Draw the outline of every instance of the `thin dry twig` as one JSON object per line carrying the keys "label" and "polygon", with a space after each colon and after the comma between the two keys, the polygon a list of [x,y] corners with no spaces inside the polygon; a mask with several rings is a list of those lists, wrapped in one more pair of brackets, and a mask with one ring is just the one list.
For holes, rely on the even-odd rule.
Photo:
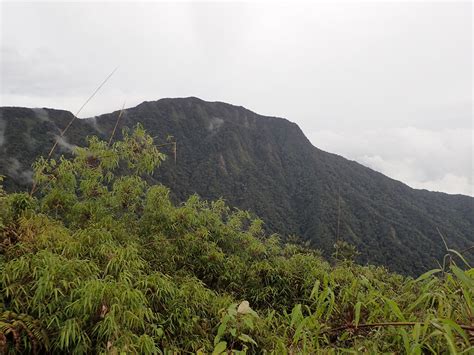
{"label": "thin dry twig", "polygon": [[474,245],[472,246],[471,246],[461,251],[460,254],[462,254],[471,250],[474,250]]}
{"label": "thin dry twig", "polygon": [[121,117],[122,117],[124,110],[125,104],[125,100],[122,107],[122,108],[118,116],[114,127],[109,140],[108,145],[109,147],[112,141],[119,123]]}
{"label": "thin dry twig", "polygon": [[436,229],[438,232],[438,233],[440,236],[443,242],[447,252],[449,252],[449,250],[448,246],[444,237],[440,231],[438,227],[436,227]]}
{"label": "thin dry twig", "polygon": [[[177,158],[177,140],[174,140],[174,141],[157,145],[155,146],[158,148],[170,145],[172,145],[172,148],[171,148],[173,155],[175,164],[176,164]],[[151,137],[154,139],[158,138],[158,136],[153,136],[155,137]]]}
{"label": "thin dry twig", "polygon": [[[112,76],[116,71],[119,68],[115,68],[105,79],[96,89],[92,94],[84,103],[79,109],[74,116],[70,121],[68,124],[60,134],[59,138],[62,138],[82,110],[87,104],[97,93],[106,83]],[[52,155],[58,143],[59,139],[56,139],[56,140],[48,155],[48,160]]]}
{"label": "thin dry twig", "polygon": [[[64,129],[61,131],[59,137],[56,138],[55,142],[52,147],[47,156],[47,159],[50,159],[55,149],[58,144],[60,139],[64,137],[65,134],[77,117],[82,110],[90,101],[97,93],[107,82],[113,75],[119,67],[116,67],[105,79],[95,90],[83,104],[75,114]],[[30,192],[30,196],[33,195],[36,190],[37,185],[35,181]]]}

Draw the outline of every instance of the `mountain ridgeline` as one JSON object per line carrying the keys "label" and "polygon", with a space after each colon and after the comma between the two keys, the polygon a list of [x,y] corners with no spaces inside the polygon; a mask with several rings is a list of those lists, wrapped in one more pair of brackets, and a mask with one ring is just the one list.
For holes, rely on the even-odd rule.
{"label": "mountain ridgeline", "polygon": [[[394,271],[415,276],[442,263],[446,248],[439,234],[444,235],[449,247],[462,252],[474,244],[474,198],[413,189],[355,162],[321,150],[312,145],[297,125],[285,119],[261,116],[244,108],[219,102],[208,102],[195,98],[180,98],[145,102],[133,108],[126,109],[118,124],[116,138],[121,139],[121,129],[125,127],[133,128],[139,122],[155,139],[156,144],[166,143],[170,134],[177,143],[176,161],[173,156],[172,145],[163,145],[161,149],[168,154],[168,158],[151,178],[152,182],[159,182],[171,188],[174,199],[181,201],[195,193],[206,199],[224,198],[231,206],[252,211],[263,220],[268,231],[278,233],[285,238],[293,235],[301,238],[327,255],[331,254],[335,240],[344,240],[356,246],[360,253],[358,262],[384,265]],[[0,111],[0,174],[5,176],[4,187],[11,191],[23,189],[31,186],[31,165],[38,156],[46,154],[73,116],[70,112],[45,108],[37,109],[2,107]],[[75,145],[84,145],[87,136],[97,135],[107,140],[113,130],[120,111],[91,118],[75,120],[65,136],[59,140],[57,153],[70,154]],[[474,260],[472,250],[464,255],[470,262]]]}

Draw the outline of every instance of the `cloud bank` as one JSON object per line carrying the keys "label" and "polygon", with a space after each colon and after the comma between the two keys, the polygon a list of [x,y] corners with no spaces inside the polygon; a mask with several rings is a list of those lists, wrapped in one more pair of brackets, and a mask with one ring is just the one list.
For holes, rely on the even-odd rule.
{"label": "cloud bank", "polygon": [[388,130],[383,129],[335,130],[324,130],[312,132],[309,137],[313,144],[324,150],[336,153],[357,161],[394,179],[402,181],[414,188],[445,192],[454,194],[459,193],[474,196],[474,187],[473,178],[474,174],[472,148],[474,129],[443,129],[433,130],[408,127]]}

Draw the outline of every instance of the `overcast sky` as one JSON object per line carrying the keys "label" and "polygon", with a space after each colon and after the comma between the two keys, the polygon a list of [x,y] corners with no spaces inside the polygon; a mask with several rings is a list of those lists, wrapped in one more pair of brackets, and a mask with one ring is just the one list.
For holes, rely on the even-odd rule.
{"label": "overcast sky", "polygon": [[198,3],[57,3],[1,3],[1,72],[0,105],[61,108],[75,112],[103,79],[118,65],[118,71],[79,116],[87,117],[120,109],[124,101],[129,108],[143,101],[169,97],[196,96],[209,101],[222,101],[244,106],[261,114],[284,117],[298,124],[316,147],[345,156],[417,188],[474,195],[473,170],[472,6],[471,2],[403,2],[300,3]]}

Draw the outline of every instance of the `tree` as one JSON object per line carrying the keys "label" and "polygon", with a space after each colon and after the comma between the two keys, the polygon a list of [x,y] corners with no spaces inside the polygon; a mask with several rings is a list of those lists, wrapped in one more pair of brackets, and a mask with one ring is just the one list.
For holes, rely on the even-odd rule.
{"label": "tree", "polygon": [[359,254],[356,247],[346,242],[338,239],[334,245],[334,251],[332,255],[335,260],[338,261],[346,261],[351,262],[355,261],[355,259]]}

